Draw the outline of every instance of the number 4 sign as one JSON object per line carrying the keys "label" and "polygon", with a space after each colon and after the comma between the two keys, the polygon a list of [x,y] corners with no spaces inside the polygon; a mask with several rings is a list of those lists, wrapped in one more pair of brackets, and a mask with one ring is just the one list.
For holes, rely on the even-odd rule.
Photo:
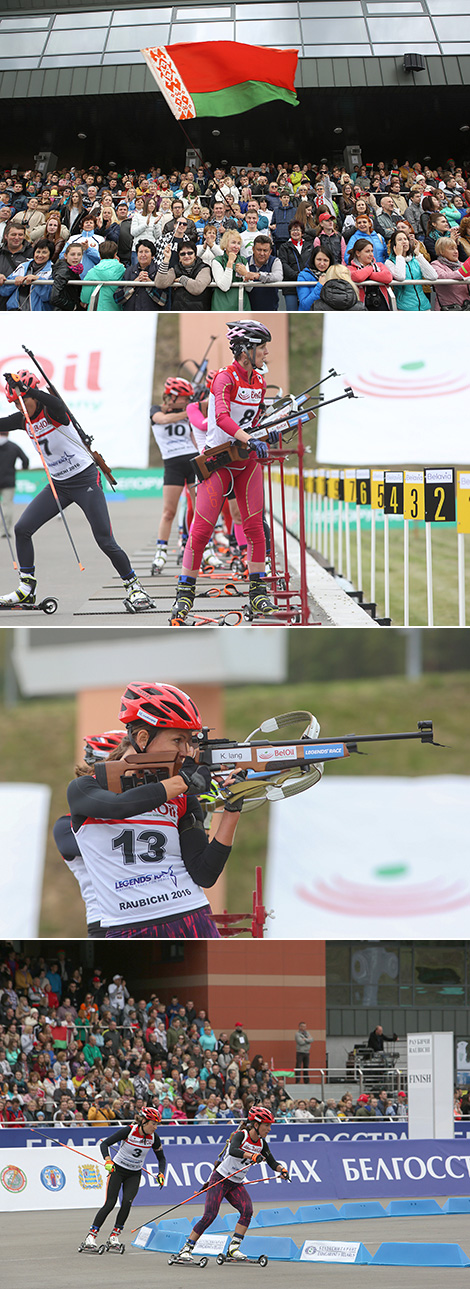
{"label": "number 4 sign", "polygon": [[425,469],[425,522],[455,522],[455,486],[453,469]]}

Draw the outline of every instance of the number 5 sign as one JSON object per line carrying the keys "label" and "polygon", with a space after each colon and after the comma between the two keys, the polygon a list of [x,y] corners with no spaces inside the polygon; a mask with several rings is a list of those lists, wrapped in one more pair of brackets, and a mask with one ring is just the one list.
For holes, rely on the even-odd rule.
{"label": "number 5 sign", "polygon": [[425,469],[425,522],[455,522],[455,485],[453,469]]}

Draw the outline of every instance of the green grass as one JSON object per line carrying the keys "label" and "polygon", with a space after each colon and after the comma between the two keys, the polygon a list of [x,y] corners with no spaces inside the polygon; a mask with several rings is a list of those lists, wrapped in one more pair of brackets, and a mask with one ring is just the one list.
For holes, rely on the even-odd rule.
{"label": "green grass", "polygon": [[[437,741],[447,745],[445,749],[430,748],[417,743],[385,744],[371,749],[368,756],[352,757],[342,765],[330,765],[327,774],[406,775],[468,773],[468,672],[430,673],[418,681],[408,682],[402,677],[341,682],[235,687],[225,690],[226,732],[230,737],[243,739],[252,730],[254,722],[280,712],[302,708],[313,710],[321,721],[323,734],[373,733],[415,728],[417,720],[434,718]],[[52,791],[50,825],[67,810],[65,789],[73,773],[75,705],[72,700],[21,701],[15,708],[0,707],[0,725],[10,731],[0,747],[0,779],[6,782],[48,783]],[[51,937],[86,935],[82,901],[76,884],[57,851],[49,828],[41,917],[40,934]],[[269,807],[242,816],[228,870],[228,910],[243,913],[250,910],[256,863],[265,866]]]}

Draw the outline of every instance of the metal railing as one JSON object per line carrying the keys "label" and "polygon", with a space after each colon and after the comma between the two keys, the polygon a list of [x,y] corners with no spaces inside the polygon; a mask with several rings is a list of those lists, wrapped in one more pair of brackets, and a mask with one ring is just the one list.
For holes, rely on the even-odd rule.
{"label": "metal railing", "polygon": [[[394,282],[381,286],[388,296],[390,311],[399,311],[394,288],[400,291],[419,286],[430,288],[431,310],[435,310],[440,302],[436,293],[445,287],[466,286],[469,299],[467,279],[444,278],[440,276],[437,280],[421,279],[412,279],[401,282]],[[82,280],[70,282],[66,285],[81,289],[84,286],[93,288],[86,311],[97,311],[100,291],[105,287],[113,287],[116,292],[121,285],[136,288],[149,289],[150,284],[154,288],[154,280],[150,283],[119,281],[114,280],[103,280],[98,283]],[[230,288],[238,287],[238,311],[243,312],[244,294],[250,285],[262,290],[278,290],[281,294],[281,301],[285,294],[291,294],[297,286],[307,289],[309,284],[301,279],[271,283],[259,282],[249,284],[247,288],[243,283],[234,282]],[[360,289],[369,289],[381,284],[366,281],[360,284]],[[211,281],[205,289],[216,290],[216,283]],[[157,305],[155,312],[166,311],[163,305],[160,311]],[[171,291],[171,288],[161,288],[162,291]],[[195,296],[195,303],[199,298]]]}

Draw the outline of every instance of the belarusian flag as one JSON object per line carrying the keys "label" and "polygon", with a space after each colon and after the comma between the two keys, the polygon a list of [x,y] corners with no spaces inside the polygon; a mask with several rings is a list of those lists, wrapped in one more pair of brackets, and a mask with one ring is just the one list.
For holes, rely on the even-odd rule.
{"label": "belarusian flag", "polygon": [[281,99],[297,107],[298,101],[294,88],[294,81],[298,56],[298,50],[280,50],[249,45],[231,41],[176,44],[143,49],[142,54],[156,82],[176,118],[182,120],[198,117],[221,117],[242,113],[272,99]]}

